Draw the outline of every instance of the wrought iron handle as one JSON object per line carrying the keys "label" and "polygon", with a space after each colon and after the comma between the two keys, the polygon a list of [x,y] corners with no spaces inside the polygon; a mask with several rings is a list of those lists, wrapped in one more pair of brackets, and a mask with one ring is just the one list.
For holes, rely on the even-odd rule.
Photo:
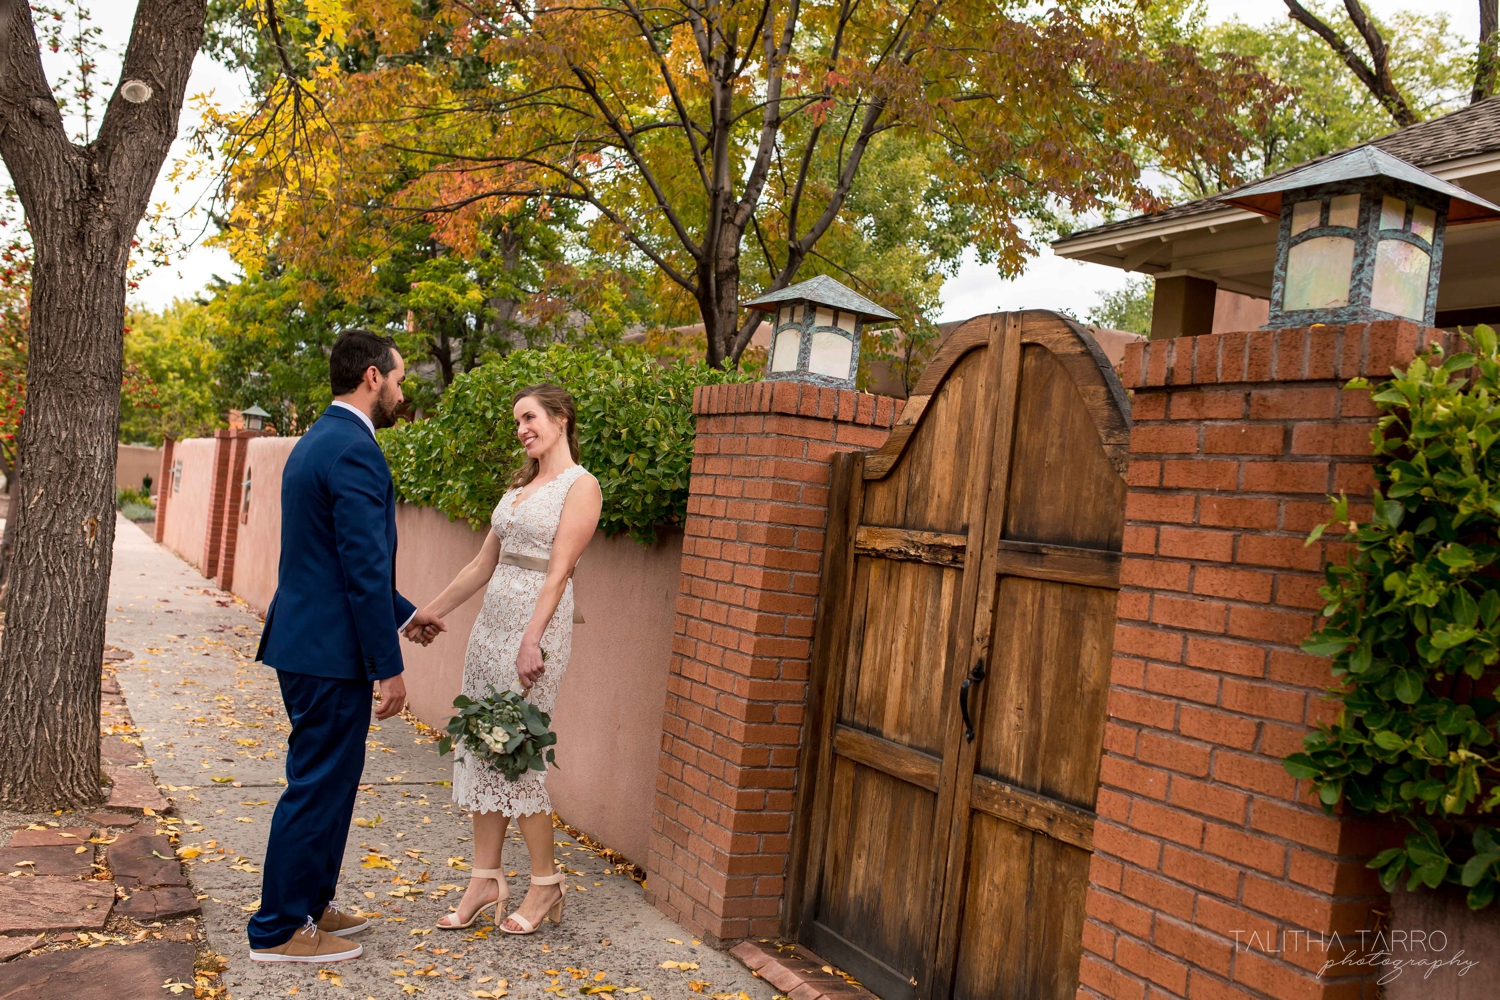
{"label": "wrought iron handle", "polygon": [[965,729],[965,742],[974,742],[975,732],[969,710],[969,693],[972,685],[985,679],[984,660],[982,656],[971,670],[961,686],[960,693],[960,704],[961,714]]}

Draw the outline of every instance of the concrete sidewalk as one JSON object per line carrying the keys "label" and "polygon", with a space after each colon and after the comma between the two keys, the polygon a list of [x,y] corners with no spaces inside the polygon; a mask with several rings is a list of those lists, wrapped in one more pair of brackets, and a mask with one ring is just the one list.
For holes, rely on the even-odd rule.
{"label": "concrete sidewalk", "polygon": [[[258,902],[261,866],[272,811],[282,786],[287,725],[273,672],[252,660],[261,628],[258,616],[123,518],[117,526],[107,642],[137,654],[117,672],[157,782],[184,821],[178,848],[202,903],[209,944],[230,961],[222,980],[236,999],[294,995],[384,1000],[418,993],[433,998],[580,996],[601,993],[659,999],[713,996],[773,1000],[777,993],[733,958],[696,941],[646,903],[639,884],[560,831],[558,856],[571,876],[565,920],[530,937],[508,937],[484,921],[478,933],[434,930],[434,921],[458,902],[472,858],[468,818],[450,803],[451,758],[439,758],[434,744],[410,723],[396,719],[370,726],[364,784],[345,856],[339,901],[372,916],[374,927],[358,937],[366,949],[362,959],[326,966],[260,965],[249,961],[243,926]],[[518,833],[513,830],[504,855],[514,904],[523,896],[530,865]],[[422,684],[422,677],[407,675],[408,688]]]}

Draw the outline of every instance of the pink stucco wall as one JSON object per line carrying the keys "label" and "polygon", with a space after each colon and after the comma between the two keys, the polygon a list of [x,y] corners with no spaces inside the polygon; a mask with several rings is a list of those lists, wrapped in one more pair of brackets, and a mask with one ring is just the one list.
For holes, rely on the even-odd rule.
{"label": "pink stucco wall", "polygon": [[[560,767],[547,777],[555,808],[565,819],[634,860],[643,860],[647,854],[669,665],[682,539],[681,533],[671,533],[649,549],[624,536],[595,536],[574,577],[575,597],[587,621],[575,626],[573,652],[554,717]],[[246,461],[252,483],[249,515],[239,526],[233,591],[262,612],[274,594],[279,553],[281,470],[296,438],[262,438],[251,441]],[[434,510],[402,504],[397,509],[398,538],[397,585],[404,595],[419,605],[435,597],[479,550],[483,534]],[[467,639],[482,600],[481,594],[447,617],[448,632],[426,648],[403,643],[409,703],[419,718],[439,728],[445,724],[460,687]],[[183,510],[170,507],[168,528]],[[206,485],[197,506],[206,507]],[[200,548],[203,519],[197,518]]]}
{"label": "pink stucco wall", "polygon": [[176,484],[163,483],[161,489],[174,489],[167,506],[167,521],[162,543],[201,571],[205,534],[208,522],[210,493],[212,485],[215,442],[213,438],[194,438],[176,442],[173,454],[174,464],[181,461],[181,473]]}
{"label": "pink stucco wall", "polygon": [[248,509],[242,511],[236,539],[234,583],[233,588],[236,594],[261,613],[265,612],[275,591],[280,548],[281,515],[279,503],[282,473],[286,460],[298,438],[261,437],[248,440],[245,478],[251,482]]}
{"label": "pink stucco wall", "polygon": [[150,476],[153,480],[151,491],[153,495],[157,493],[159,486],[155,481],[159,476],[162,449],[148,446],[120,444],[117,453],[116,482],[117,488],[140,489],[145,476]]}

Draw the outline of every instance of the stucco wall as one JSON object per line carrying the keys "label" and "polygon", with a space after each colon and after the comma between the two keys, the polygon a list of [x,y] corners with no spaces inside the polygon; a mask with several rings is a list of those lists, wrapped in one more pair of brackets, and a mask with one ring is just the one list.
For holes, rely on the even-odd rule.
{"label": "stucco wall", "polygon": [[280,503],[282,472],[287,458],[299,438],[264,437],[251,439],[248,443],[245,478],[251,481],[249,508],[242,512],[237,532],[233,584],[234,592],[261,613],[265,612],[276,589],[281,525]]}
{"label": "stucco wall", "polygon": [[[205,533],[208,521],[215,449],[215,441],[211,438],[194,438],[177,442],[174,449],[174,463],[181,462],[181,474],[175,491],[169,498],[163,544],[201,571]],[[162,489],[172,489],[171,483],[163,483]]]}
{"label": "stucco wall", "polygon": [[150,475],[153,481],[151,491],[154,496],[160,485],[154,481],[159,477],[161,457],[161,449],[147,446],[129,445],[118,445],[116,480],[117,488],[141,489],[144,476]]}
{"label": "stucco wall", "polygon": [[[586,621],[575,626],[572,654],[552,723],[558,735],[558,768],[547,775],[554,807],[565,819],[635,860],[644,859],[648,847],[683,536],[673,531],[649,550],[625,536],[595,536],[574,574],[575,599]],[[484,536],[462,522],[453,522],[436,510],[402,505],[398,508],[397,584],[404,596],[420,605],[435,597],[479,550]],[[446,618],[449,631],[427,648],[403,645],[409,701],[414,712],[431,726],[443,727],[451,713],[452,699],[459,693],[468,636],[482,601],[482,592]]]}
{"label": "stucco wall", "polygon": [[[648,847],[683,537],[674,531],[649,550],[626,537],[594,537],[574,577],[575,596],[587,622],[575,626],[573,652],[554,717],[560,767],[547,776],[555,807],[565,819],[635,860],[644,860]],[[239,525],[233,591],[263,613],[274,594],[279,553],[281,472],[296,438],[261,438],[250,441],[247,462],[252,484],[249,514]],[[480,549],[483,534],[435,510],[402,504],[398,508],[397,586],[404,595],[420,605],[436,596]],[[445,725],[460,687],[468,636],[482,601],[482,593],[448,616],[449,631],[426,649],[402,641],[410,706],[417,716],[436,728]],[[190,502],[176,496],[167,516],[170,539],[195,510],[191,537],[200,549],[208,494],[206,473],[202,488]],[[186,441],[184,487],[197,441]],[[197,464],[207,471],[211,448]]]}

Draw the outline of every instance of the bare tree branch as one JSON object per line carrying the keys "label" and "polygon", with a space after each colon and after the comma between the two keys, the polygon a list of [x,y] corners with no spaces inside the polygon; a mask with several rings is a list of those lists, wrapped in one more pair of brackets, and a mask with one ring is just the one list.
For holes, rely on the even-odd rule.
{"label": "bare tree branch", "polygon": [[1345,0],[1345,6],[1371,57],[1368,63],[1336,30],[1296,0],[1284,0],[1291,17],[1322,38],[1345,63],[1372,95],[1386,108],[1398,125],[1405,127],[1419,120],[1390,75],[1388,47],[1359,0]]}

